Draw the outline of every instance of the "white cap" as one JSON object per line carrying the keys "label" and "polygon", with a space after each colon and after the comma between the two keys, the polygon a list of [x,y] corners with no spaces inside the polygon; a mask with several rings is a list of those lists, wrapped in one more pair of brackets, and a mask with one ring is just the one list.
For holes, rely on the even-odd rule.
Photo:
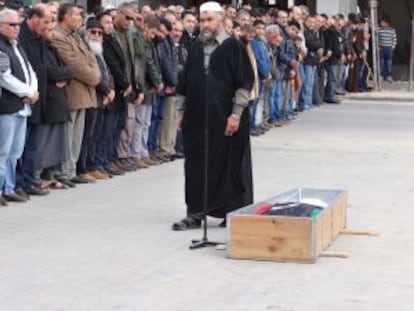
{"label": "white cap", "polygon": [[223,12],[223,10],[221,6],[218,2],[213,1],[209,1],[204,3],[200,6],[200,14],[205,12],[207,11],[211,11],[219,13]]}

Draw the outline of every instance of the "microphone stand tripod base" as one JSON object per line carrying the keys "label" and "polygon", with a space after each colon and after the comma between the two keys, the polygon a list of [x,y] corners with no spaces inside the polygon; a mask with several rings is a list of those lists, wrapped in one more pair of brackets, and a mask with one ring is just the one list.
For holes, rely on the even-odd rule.
{"label": "microphone stand tripod base", "polygon": [[190,250],[193,250],[206,247],[215,247],[221,243],[216,242],[208,241],[208,239],[204,239],[200,240],[192,240],[192,245],[189,246]]}

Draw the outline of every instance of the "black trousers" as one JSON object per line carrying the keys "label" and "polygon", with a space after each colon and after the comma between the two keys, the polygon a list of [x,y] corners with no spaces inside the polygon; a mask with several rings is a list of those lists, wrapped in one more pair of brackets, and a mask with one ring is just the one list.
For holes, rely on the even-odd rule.
{"label": "black trousers", "polygon": [[85,110],[85,124],[83,137],[80,155],[77,162],[77,174],[83,174],[88,172],[88,168],[87,164],[88,154],[94,145],[96,148],[96,144],[93,140],[95,133],[96,123],[98,116],[99,108],[90,108]]}

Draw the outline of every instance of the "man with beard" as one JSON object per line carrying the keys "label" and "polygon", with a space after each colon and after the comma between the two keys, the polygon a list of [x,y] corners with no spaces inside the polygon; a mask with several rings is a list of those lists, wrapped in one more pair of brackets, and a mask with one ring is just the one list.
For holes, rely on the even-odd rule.
{"label": "man with beard", "polygon": [[219,3],[211,1],[200,6],[201,41],[197,41],[190,52],[183,74],[177,89],[180,100],[184,102],[184,112],[182,126],[184,138],[185,162],[185,196],[187,207],[187,217],[173,225],[172,230],[183,230],[200,227],[202,218],[205,214],[203,207],[207,202],[207,215],[219,218],[225,218],[227,213],[253,202],[253,194],[249,132],[249,117],[246,108],[248,104],[249,94],[253,87],[254,75],[247,53],[239,41],[226,35],[222,27],[223,12]]}
{"label": "man with beard", "polygon": [[77,164],[77,168],[78,176],[87,180],[92,181],[99,179],[107,179],[108,175],[99,171],[95,158],[97,142],[102,132],[104,114],[103,113],[103,107],[111,103],[115,96],[114,90],[109,85],[109,77],[107,71],[106,65],[103,58],[103,44],[102,42],[103,28],[100,22],[94,18],[89,18],[86,23],[86,30],[84,39],[92,53],[95,55],[100,71],[100,81],[96,88],[98,106],[86,109],[85,116],[85,127],[81,151]]}

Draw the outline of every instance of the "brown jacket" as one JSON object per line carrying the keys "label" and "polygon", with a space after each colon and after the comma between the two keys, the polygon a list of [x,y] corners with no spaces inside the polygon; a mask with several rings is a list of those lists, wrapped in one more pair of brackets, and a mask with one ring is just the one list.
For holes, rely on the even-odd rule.
{"label": "brown jacket", "polygon": [[79,35],[68,30],[59,25],[56,28],[55,37],[52,44],[56,49],[60,58],[72,71],[74,75],[74,78],[66,87],[68,97],[69,109],[73,110],[97,107],[97,100],[95,88],[98,84],[100,80],[100,71],[95,57],[86,44]]}

